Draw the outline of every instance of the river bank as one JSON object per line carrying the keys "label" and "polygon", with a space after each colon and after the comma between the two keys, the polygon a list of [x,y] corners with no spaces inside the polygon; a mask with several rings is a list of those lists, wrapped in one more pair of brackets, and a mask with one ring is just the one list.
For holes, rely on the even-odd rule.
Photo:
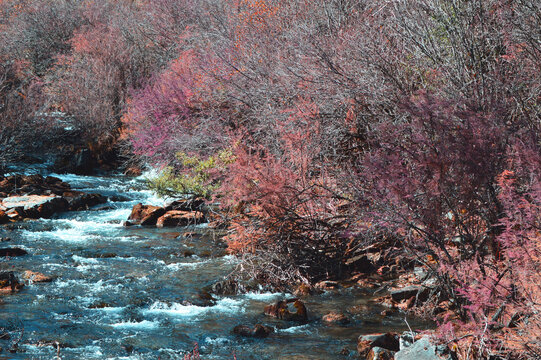
{"label": "river bank", "polygon": [[[235,353],[238,359],[301,359],[316,358],[339,359],[357,357],[357,339],[359,335],[390,331],[401,332],[409,330],[402,313],[389,311],[385,306],[374,302],[373,291],[357,285],[332,288],[317,294],[300,296],[308,311],[308,323],[301,324],[268,317],[263,312],[264,307],[284,298],[292,298],[294,294],[269,292],[256,288],[246,294],[213,296],[215,300],[211,302],[201,297],[202,290],[210,287],[232,271],[238,263],[237,258],[227,254],[219,232],[204,224],[173,228],[125,227],[123,223],[137,203],[164,206],[164,202],[145,189],[144,179],[115,176],[100,177],[51,174],[72,186],[72,190],[99,194],[107,198],[105,203],[80,211],[63,212],[46,219],[10,223],[0,228],[0,237],[9,239],[6,246],[24,249],[29,255],[1,259],[2,270],[21,274],[27,270],[43,273],[54,280],[49,283],[34,283],[28,280],[17,294],[3,296],[0,324],[10,335],[10,339],[0,340],[6,358],[52,358],[59,352],[63,359],[100,359],[107,358],[180,359],[197,343],[204,359],[228,359]],[[234,333],[233,329],[239,325],[253,326],[260,324],[275,327],[275,332],[265,339],[245,338]],[[329,323],[322,318],[332,312],[344,313],[348,318],[348,323]],[[408,317],[408,324],[416,330],[431,326],[424,321]],[[14,353],[7,352],[16,340],[18,346]]]}

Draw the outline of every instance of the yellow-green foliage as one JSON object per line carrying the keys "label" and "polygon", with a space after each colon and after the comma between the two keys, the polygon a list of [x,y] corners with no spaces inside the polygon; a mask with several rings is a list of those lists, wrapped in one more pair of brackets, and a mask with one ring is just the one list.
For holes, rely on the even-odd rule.
{"label": "yellow-green foliage", "polygon": [[196,156],[189,156],[182,152],[177,153],[176,156],[182,166],[182,172],[177,172],[171,167],[164,168],[158,177],[150,180],[149,185],[151,189],[161,196],[176,196],[185,194],[208,197],[220,186],[219,180],[211,177],[211,172],[217,174],[226,170],[228,165],[235,161],[235,157],[230,149],[226,149],[221,151],[214,156],[211,156],[206,159],[202,159]]}

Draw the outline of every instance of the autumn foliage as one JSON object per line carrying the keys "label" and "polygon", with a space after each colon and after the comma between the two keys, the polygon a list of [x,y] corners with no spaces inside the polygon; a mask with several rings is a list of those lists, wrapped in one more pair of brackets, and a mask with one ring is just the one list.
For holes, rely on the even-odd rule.
{"label": "autumn foliage", "polygon": [[[352,260],[359,248],[392,240],[401,246],[407,263],[425,266],[436,276],[440,297],[448,299],[462,324],[441,323],[441,334],[449,341],[466,341],[464,358],[486,358],[509,353],[527,358],[540,357],[540,195],[541,5],[532,0],[500,0],[472,1],[414,0],[410,1],[334,0],[325,2],[260,0],[52,1],[33,0],[26,2],[3,1],[0,5],[0,57],[5,75],[0,77],[0,94],[10,105],[0,108],[2,119],[22,108],[66,112],[88,141],[106,142],[121,139],[137,159],[165,171],[154,188],[169,196],[183,190],[218,201],[229,224],[226,240],[230,250],[243,258],[244,271],[264,282],[282,285],[294,282],[310,283],[358,270]],[[22,123],[31,124],[38,110],[18,113]],[[16,93],[33,88],[36,95],[23,101]],[[17,134],[2,130],[0,140]]]}

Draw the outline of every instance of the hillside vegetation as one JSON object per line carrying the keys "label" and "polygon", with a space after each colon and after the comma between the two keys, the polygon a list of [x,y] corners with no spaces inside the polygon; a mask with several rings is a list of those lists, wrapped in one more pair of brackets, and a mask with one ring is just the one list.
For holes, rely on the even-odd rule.
{"label": "hillside vegetation", "polygon": [[434,273],[440,293],[456,316],[439,327],[443,338],[458,341],[459,354],[465,358],[539,358],[541,354],[541,179],[541,2],[533,0],[411,0],[397,1],[355,0],[306,1],[294,0],[114,0],[92,1],[56,0],[1,0],[0,9],[0,165],[4,165],[45,144],[61,142],[67,125],[98,155],[102,149],[119,148],[132,159],[164,170],[152,185],[161,194],[189,193],[218,202],[228,219],[228,249],[244,258],[244,270],[264,283],[311,283],[356,272],[355,256],[371,245],[392,244],[401,248],[400,265],[405,268],[421,265]]}

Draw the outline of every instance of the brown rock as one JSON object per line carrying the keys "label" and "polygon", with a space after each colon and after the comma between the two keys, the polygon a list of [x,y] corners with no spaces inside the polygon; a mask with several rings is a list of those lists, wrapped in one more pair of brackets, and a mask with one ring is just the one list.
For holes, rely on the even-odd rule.
{"label": "brown rock", "polygon": [[362,288],[371,289],[376,287],[376,285],[372,280],[364,278],[365,279],[361,279],[357,280],[357,286],[358,286]]}
{"label": "brown rock", "polygon": [[245,337],[265,338],[275,331],[273,327],[257,324],[256,324],[253,329],[248,326],[244,325],[240,325],[236,326],[233,330],[234,333]]}
{"label": "brown rock", "polygon": [[6,178],[2,178],[4,179],[0,180],[0,190],[5,193],[8,193],[12,190],[10,189],[14,186],[10,186],[10,183],[8,179]]}
{"label": "brown rock", "polygon": [[[44,182],[49,185],[63,183],[61,179],[56,177],[48,176],[44,179]],[[69,185],[68,186],[69,188]]]}
{"label": "brown rock", "polygon": [[20,283],[16,277],[15,277],[14,273],[10,271],[11,272],[0,272],[0,294],[7,294],[16,292],[20,290],[24,285]]}
{"label": "brown rock", "polygon": [[25,216],[31,218],[49,218],[56,213],[63,212],[68,210],[68,204],[66,200],[59,197],[55,197],[49,201],[39,205],[35,211],[29,210],[31,211],[25,211]]}
{"label": "brown rock", "polygon": [[314,288],[309,285],[302,283],[297,288],[293,293],[296,296],[305,296],[312,295],[314,292]]}
{"label": "brown rock", "polygon": [[175,210],[171,210],[161,216],[157,219],[156,226],[159,227],[165,227],[186,226],[190,225],[204,222],[205,218],[203,213],[198,211],[189,211]]}
{"label": "brown rock", "polygon": [[[45,195],[53,193],[60,195],[66,190],[70,188],[70,185],[61,181],[60,179],[52,177],[43,178],[41,175],[14,175],[0,180],[0,198],[6,198],[8,193],[14,196],[19,195]],[[57,190],[61,188],[61,192]]]}
{"label": "brown rock", "polygon": [[394,358],[394,352],[387,349],[385,349],[378,347],[373,347],[369,352],[367,356],[367,360],[393,360]]}
{"label": "brown rock", "polygon": [[[303,302],[297,299],[289,299],[287,300],[280,300],[274,304],[265,306],[264,311],[265,314],[282,320],[304,322],[308,321],[307,311],[305,306]],[[293,303],[293,306],[297,309],[294,313],[289,310],[288,305],[289,303]]]}
{"label": "brown rock", "polygon": [[10,209],[5,212],[8,217],[12,220],[17,220],[22,219],[24,215],[24,211],[23,207],[17,207],[19,208],[14,208]]}
{"label": "brown rock", "polygon": [[331,281],[327,280],[325,281],[321,281],[317,283],[316,283],[314,287],[317,289],[324,290],[334,290],[339,288],[341,286],[335,281]]}
{"label": "brown rock", "polygon": [[86,193],[78,191],[68,190],[70,191],[62,191],[62,197],[66,199],[69,206],[69,210],[74,211],[86,210],[93,206],[104,203],[108,200],[105,196],[98,194],[90,193]]}
{"label": "brown rock", "polygon": [[202,290],[197,294],[197,298],[204,301],[208,302],[209,305],[215,304],[216,300],[209,292],[205,290]]}
{"label": "brown rock", "polygon": [[10,214],[9,210],[16,209],[17,216],[9,216],[15,218],[23,217],[30,218],[47,218],[55,213],[67,210],[67,201],[64,199],[54,195],[28,195],[26,196],[11,196],[3,199],[0,205],[3,209],[9,209],[6,213]]}
{"label": "brown rock", "polygon": [[139,204],[134,205],[131,212],[130,216],[128,217],[128,221],[132,220],[131,222],[133,223],[138,222],[142,219],[144,215],[144,211],[145,211],[147,206],[146,206],[141,203],[137,203]]}
{"label": "brown rock", "polygon": [[358,339],[358,352],[361,357],[368,357],[369,353],[371,349],[377,347],[388,350],[393,351],[397,351],[400,349],[399,340],[399,335],[392,333],[384,333],[386,334],[381,334],[361,335]]}
{"label": "brown rock", "polygon": [[99,303],[95,303],[89,306],[89,309],[100,309],[109,307],[113,307],[112,306],[110,303],[104,302],[97,302]]}
{"label": "brown rock", "polygon": [[38,272],[35,272],[28,270],[26,271],[25,271],[22,277],[22,278],[31,282],[37,283],[50,282],[53,280],[52,277],[50,277]]}
{"label": "brown rock", "polygon": [[361,358],[366,359],[372,347],[371,345],[371,341],[364,340],[360,340],[360,338],[357,345],[357,351],[360,357]]}
{"label": "brown rock", "polygon": [[371,302],[377,303],[381,305],[390,309],[396,309],[396,307],[397,303],[394,301],[392,299],[389,295],[385,295],[387,296],[384,296],[368,300]]}
{"label": "brown rock", "polygon": [[21,177],[20,181],[20,185],[39,185],[43,184],[44,180],[43,176],[36,174],[34,175],[25,175]]}
{"label": "brown rock", "polygon": [[3,257],[7,256],[10,257],[23,256],[28,254],[26,250],[19,248],[1,248],[0,251],[0,256]]}
{"label": "brown rock", "polygon": [[145,216],[141,219],[140,224],[140,225],[147,226],[152,226],[156,225],[158,218],[163,215],[165,211],[163,208],[159,207],[152,207],[151,209],[149,205],[149,208]]}
{"label": "brown rock", "polygon": [[331,312],[325,315],[324,315],[322,319],[324,323],[330,324],[334,324],[343,325],[347,324],[351,321],[350,320],[347,316],[342,313],[336,312]]}
{"label": "brown rock", "polygon": [[0,224],[4,224],[8,223],[10,219],[9,217],[4,211],[0,210]]}
{"label": "brown rock", "polygon": [[234,327],[233,331],[236,335],[237,334],[241,336],[248,337],[254,336],[252,334],[253,329],[246,325],[238,325]]}
{"label": "brown rock", "polygon": [[41,193],[42,192],[42,188],[38,186],[30,185],[23,185],[18,191],[19,193],[27,195],[36,195]]}
{"label": "brown rock", "polygon": [[414,297],[409,298],[409,299],[401,301],[397,306],[398,309],[403,310],[407,310],[413,308],[415,304],[416,300],[416,298]]}
{"label": "brown rock", "polygon": [[160,216],[161,216],[166,212],[163,208],[156,206],[148,205],[144,205],[138,202],[133,208],[128,220],[129,221],[134,224],[147,225],[156,225],[156,222]]}

